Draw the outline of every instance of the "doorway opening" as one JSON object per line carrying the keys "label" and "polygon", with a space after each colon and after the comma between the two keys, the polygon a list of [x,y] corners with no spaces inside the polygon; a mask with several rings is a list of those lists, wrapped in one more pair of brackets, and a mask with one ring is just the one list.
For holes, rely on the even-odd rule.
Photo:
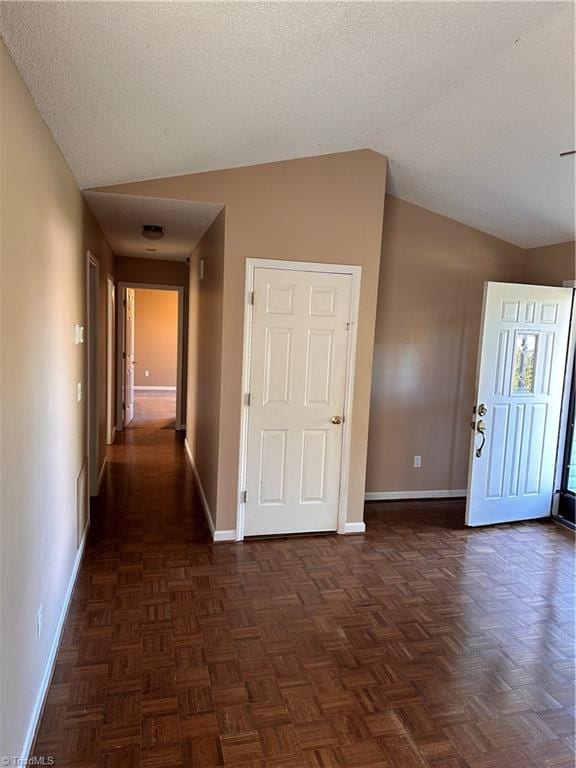
{"label": "doorway opening", "polygon": [[179,286],[171,286],[134,283],[119,283],[120,297],[118,331],[118,390],[117,429],[184,429],[182,407],[184,289]]}

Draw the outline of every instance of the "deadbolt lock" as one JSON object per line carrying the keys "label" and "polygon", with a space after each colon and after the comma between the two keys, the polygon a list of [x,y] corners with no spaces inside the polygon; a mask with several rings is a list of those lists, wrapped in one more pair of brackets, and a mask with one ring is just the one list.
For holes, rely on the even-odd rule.
{"label": "deadbolt lock", "polygon": [[478,405],[477,412],[478,416],[483,417],[487,414],[488,409],[486,405],[484,403],[480,403],[482,404]]}
{"label": "deadbolt lock", "polygon": [[335,415],[331,417],[331,421],[333,424],[338,425],[342,423],[342,417],[338,416],[339,415]]}

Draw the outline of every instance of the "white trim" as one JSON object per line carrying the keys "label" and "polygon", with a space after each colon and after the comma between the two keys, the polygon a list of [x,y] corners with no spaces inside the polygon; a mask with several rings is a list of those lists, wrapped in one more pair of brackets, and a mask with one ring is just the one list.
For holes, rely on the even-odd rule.
{"label": "white trim", "polygon": [[84,552],[89,525],[87,525],[79,546],[63,603],[58,619],[44,670],[22,749],[21,754],[24,761],[29,758],[41,716],[54,669],[59,646],[74,588]]}
{"label": "white trim", "polygon": [[[86,451],[88,462],[88,488],[89,498],[98,495],[99,481],[98,459],[99,455],[99,399],[98,384],[99,344],[99,329],[100,311],[99,307],[100,287],[100,265],[98,260],[91,250],[86,250],[86,327],[87,331],[86,358],[86,378],[84,387],[86,403],[85,409],[86,417]],[[92,283],[92,271],[93,267],[95,271],[96,302],[94,308],[91,303]],[[91,363],[92,349],[95,344],[95,364],[94,369]],[[91,319],[93,313],[96,320],[92,326]],[[96,426],[96,430],[92,430],[92,420]]]}
{"label": "white trim", "polygon": [[184,442],[185,452],[190,464],[199,492],[202,504],[202,506],[213,541],[215,538],[215,529],[209,507],[200,477],[196,467],[188,440],[185,438]]}
{"label": "white trim", "polygon": [[161,386],[135,385],[134,388],[136,390],[155,391],[153,390],[162,391],[177,391],[177,386]]}
{"label": "white trim", "polygon": [[99,493],[102,481],[103,476],[106,468],[107,462],[107,457],[105,456],[102,463],[98,478],[98,493]]}
{"label": "white trim", "polygon": [[366,526],[364,522],[345,522],[344,534],[364,534],[366,530]]}
{"label": "white trim", "polygon": [[226,530],[216,530],[211,516],[209,507],[202,484],[193,457],[190,446],[187,439],[184,439],[185,452],[188,459],[196,482],[199,490],[203,509],[211,535],[213,542],[217,543],[236,540],[236,529]]}
{"label": "white trim", "polygon": [[247,466],[247,449],[249,406],[246,405],[244,394],[250,390],[250,372],[253,308],[248,298],[254,287],[254,274],[256,268],[344,274],[350,274],[352,279],[350,306],[350,336],[349,340],[345,394],[343,432],[338,509],[338,522],[337,533],[342,534],[346,533],[346,524],[351,450],[353,390],[354,386],[358,320],[360,301],[360,287],[362,267],[350,265],[248,258],[246,262],[245,295],[242,383],[240,395],[242,404],[241,411],[240,444],[238,491],[237,496],[238,501],[236,521],[236,541],[244,540],[245,504],[242,500],[242,491],[246,489]]}
{"label": "white trim", "polygon": [[564,380],[557,446],[554,479],[554,490],[552,498],[550,516],[558,516],[559,494],[562,484],[564,470],[565,450],[569,425],[568,420],[570,409],[570,399],[572,392],[572,377],[576,352],[576,292],[574,288],[576,281],[564,281],[564,287],[572,287],[572,302],[565,368],[564,373]]}
{"label": "white trim", "polygon": [[465,498],[467,495],[467,489],[452,489],[448,490],[429,490],[407,491],[385,491],[365,492],[365,501],[396,500],[409,500],[428,499],[451,498]]}
{"label": "white trim", "polygon": [[563,281],[563,287],[569,287],[576,288],[576,280],[567,280]]}
{"label": "white trim", "polygon": [[237,533],[235,529],[231,529],[227,530],[215,530],[213,536],[213,540],[215,543],[226,542],[235,542],[237,538]]}
{"label": "white trim", "polygon": [[[123,357],[125,342],[124,336],[125,318],[125,308],[126,288],[177,291],[179,295],[178,300],[177,360],[176,411],[176,430],[182,430],[186,428],[182,418],[183,412],[184,362],[183,358],[184,342],[184,313],[185,291],[184,286],[128,281],[118,281],[118,293],[119,299],[117,303],[118,320],[117,353],[117,398],[116,425],[118,432],[123,430],[123,408],[125,379],[124,374],[124,361]],[[162,389],[160,386],[153,389]]]}
{"label": "white trim", "polygon": [[115,306],[116,302],[114,277],[109,273],[107,274],[106,317],[106,436],[107,444],[112,444],[114,437],[115,425],[114,402],[114,378],[115,338],[115,321],[116,313]]}

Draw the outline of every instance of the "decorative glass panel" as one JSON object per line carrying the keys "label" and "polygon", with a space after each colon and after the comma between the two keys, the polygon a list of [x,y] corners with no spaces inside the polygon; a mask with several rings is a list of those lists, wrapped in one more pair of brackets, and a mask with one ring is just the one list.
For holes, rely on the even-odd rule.
{"label": "decorative glass panel", "polygon": [[535,367],[537,340],[537,334],[527,333],[516,333],[515,338],[512,378],[512,394],[534,394],[534,389]]}

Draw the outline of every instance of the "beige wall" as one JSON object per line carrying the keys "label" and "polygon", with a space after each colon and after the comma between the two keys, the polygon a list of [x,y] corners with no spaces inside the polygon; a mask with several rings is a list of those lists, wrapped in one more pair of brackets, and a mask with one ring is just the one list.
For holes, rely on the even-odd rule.
{"label": "beige wall", "polygon": [[181,286],[187,289],[188,283],[188,266],[185,262],[140,258],[116,257],[115,264],[116,278],[118,282],[150,283],[151,284]]}
{"label": "beige wall", "polygon": [[561,286],[564,281],[576,279],[576,243],[573,241],[564,243],[531,249],[526,252],[526,261],[525,282],[529,283]]}
{"label": "beige wall", "polygon": [[239,448],[243,324],[245,263],[247,257],[361,265],[363,267],[353,409],[350,483],[347,502],[349,522],[362,521],[373,345],[386,175],[386,158],[370,150],[358,151],[256,166],[113,186],[100,189],[121,193],[222,203],[226,205],[226,225],[223,301],[222,353],[223,367],[220,400],[219,470],[217,497],[217,528],[228,530],[235,527]]}
{"label": "beige wall", "polygon": [[[225,223],[225,211],[219,214],[190,257],[190,282],[189,357],[186,438],[194,460],[214,522],[217,504],[222,362],[221,358],[222,342]],[[204,276],[202,280],[198,280],[198,264],[200,259],[204,259]]]}
{"label": "beige wall", "polygon": [[[0,750],[0,755],[21,756],[40,691],[41,683],[77,557],[76,481],[86,461],[85,403],[76,403],[76,384],[85,377],[85,345],[73,345],[75,323],[85,323],[86,248],[92,249],[105,269],[111,268],[111,252],[85,205],[77,185],[0,40],[0,203],[1,207],[0,338],[1,435],[0,456]],[[43,632],[40,640],[36,636],[37,610],[43,606]]]}
{"label": "beige wall", "polygon": [[[387,200],[383,237],[370,418],[370,432],[366,492],[430,490],[454,490],[466,488],[469,445],[469,422],[473,405],[475,372],[484,281],[523,281],[526,254],[522,249],[454,221],[390,196]],[[413,468],[414,455],[422,455],[422,468]]]}
{"label": "beige wall", "polygon": [[[178,292],[169,290],[135,289],[135,356],[137,363],[135,377],[135,386],[176,386],[177,376],[178,299]],[[147,370],[150,376],[144,375]]]}

